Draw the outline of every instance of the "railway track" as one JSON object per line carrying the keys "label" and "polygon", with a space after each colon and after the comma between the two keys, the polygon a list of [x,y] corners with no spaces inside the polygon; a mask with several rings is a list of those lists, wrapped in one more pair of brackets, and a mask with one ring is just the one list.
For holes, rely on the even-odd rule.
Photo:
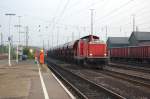
{"label": "railway track", "polygon": [[[150,88],[150,73],[149,75],[150,70],[148,70],[144,68],[140,68],[128,66],[127,65],[125,66],[121,66],[113,64],[114,65],[108,66],[107,67],[109,68],[105,68],[105,69],[104,73],[111,76],[121,79],[131,82],[137,85],[144,86]],[[120,71],[121,70],[117,70],[118,67],[119,69],[123,69],[123,73],[122,71],[121,73],[122,70]],[[129,73],[129,71],[131,72],[132,69],[134,73],[132,74],[133,73]],[[146,73],[143,71],[147,71]],[[136,71],[138,72],[135,72]],[[139,75],[136,75],[137,74]]]}
{"label": "railway track", "polygon": [[[102,71],[96,70],[82,69],[81,67],[81,71],[79,67],[78,69],[76,68],[75,68],[71,70],[70,68],[67,70],[70,70],[80,76],[84,78],[88,79],[99,85],[101,85],[113,91],[114,92],[118,93],[127,98],[128,99],[141,99],[143,97],[150,97],[149,95],[144,93],[137,88],[136,86],[138,86],[139,88],[139,85],[138,85],[134,83],[134,86],[132,81],[132,83],[129,83],[129,81],[124,79],[119,80],[121,79],[120,78],[113,76],[107,74]],[[140,85],[140,87],[141,88],[142,88],[144,87]],[[140,93],[139,94],[139,95],[136,94]],[[131,90],[131,94],[130,92]],[[146,93],[146,90],[145,91]]]}
{"label": "railway track", "polygon": [[110,76],[124,80],[135,84],[135,85],[142,86],[148,88],[150,88],[150,80],[148,79],[133,75],[131,75],[119,72],[113,71],[106,69],[103,71],[103,74],[106,74]]}
{"label": "railway track", "polygon": [[[127,80],[126,79],[130,79],[128,77],[124,76],[123,77],[121,74],[117,74],[113,72],[109,71],[110,73],[108,74],[106,70],[99,70],[87,68],[73,64],[69,64],[58,60],[53,60],[52,58],[52,62],[58,65],[62,68],[66,70],[71,72],[71,73],[75,74],[80,77],[84,79],[88,79],[89,81],[94,83],[95,84],[99,86],[101,86],[110,90],[124,97],[124,98],[131,99],[148,99],[150,98],[150,94],[149,89],[150,91],[149,85],[147,85],[148,81],[145,85],[142,83],[137,83],[137,81],[133,81],[133,79]],[[121,75],[121,76],[119,78],[119,75]],[[127,78],[125,79],[122,78]],[[136,77],[135,79],[137,80]],[[142,79],[141,82],[143,81]],[[94,99],[96,98],[91,98]],[[69,73],[68,75],[70,75]],[[84,89],[83,87],[82,89]]]}
{"label": "railway track", "polygon": [[133,65],[135,66],[125,64],[113,63],[109,63],[109,66],[112,67],[120,68],[130,70],[138,71],[143,72],[150,73],[150,68],[141,66],[137,66]]}
{"label": "railway track", "polygon": [[61,67],[53,63],[49,62],[49,67],[57,76],[58,77],[68,86],[70,86],[68,87],[72,89],[71,90],[76,94],[78,98],[83,99],[100,99],[98,98],[105,99],[126,99],[126,98],[108,89],[93,82],[88,80],[89,79],[83,78],[81,77],[68,70]]}

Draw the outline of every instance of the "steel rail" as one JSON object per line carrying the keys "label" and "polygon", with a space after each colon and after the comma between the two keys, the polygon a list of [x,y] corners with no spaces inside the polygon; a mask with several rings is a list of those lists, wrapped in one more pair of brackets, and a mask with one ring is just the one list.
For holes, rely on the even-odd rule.
{"label": "steel rail", "polygon": [[146,67],[139,66],[135,66],[123,64],[113,63],[109,63],[110,64],[108,66],[112,67],[121,68],[129,70],[133,70],[142,72],[146,73],[144,72],[149,73],[150,73],[150,68]]}
{"label": "steel rail", "polygon": [[77,97],[81,97],[83,99],[91,99],[87,96],[86,95],[86,94],[80,91],[79,88],[78,88],[71,83],[66,79],[64,78],[66,77],[61,76],[63,75],[58,72],[59,70],[64,71],[68,74],[70,74],[68,75],[73,77],[71,78],[75,77],[79,79],[85,83],[85,84],[89,84],[89,86],[94,87],[91,89],[98,90],[99,93],[100,91],[106,94],[109,99],[126,99],[126,98],[120,95],[119,94],[112,91],[100,85],[96,84],[96,83],[84,78],[77,75],[72,72],[65,69],[59,66],[58,65],[51,62],[49,62],[49,68],[62,80],[63,78],[63,80],[67,85],[68,87],[68,83],[70,87],[71,85],[71,89],[72,87],[74,91],[75,89],[75,93],[80,96]]}
{"label": "steel rail", "polygon": [[150,88],[150,80],[148,79],[133,75],[122,73],[118,72],[105,69],[105,71],[103,73],[113,77],[121,79],[135,84],[138,85]]}

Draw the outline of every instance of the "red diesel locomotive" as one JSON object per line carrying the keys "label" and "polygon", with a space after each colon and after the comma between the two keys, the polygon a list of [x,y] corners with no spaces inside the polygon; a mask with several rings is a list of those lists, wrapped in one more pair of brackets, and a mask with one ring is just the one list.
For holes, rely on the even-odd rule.
{"label": "red diesel locomotive", "polygon": [[98,36],[90,35],[87,36],[83,37],[73,42],[70,42],[63,45],[62,46],[58,46],[48,51],[48,55],[49,57],[53,57],[61,59],[67,61],[71,61],[75,62],[79,64],[84,64],[86,66],[88,64],[95,64],[91,66],[97,67],[99,64],[100,68],[105,64],[107,64],[108,60],[107,51],[107,45],[102,41],[100,41]]}

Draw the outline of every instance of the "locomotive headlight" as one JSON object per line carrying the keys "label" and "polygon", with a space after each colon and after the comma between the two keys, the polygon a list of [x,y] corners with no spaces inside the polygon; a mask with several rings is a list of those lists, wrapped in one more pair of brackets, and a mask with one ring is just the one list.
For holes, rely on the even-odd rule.
{"label": "locomotive headlight", "polygon": [[104,56],[108,55],[106,54],[105,52]]}
{"label": "locomotive headlight", "polygon": [[92,56],[94,54],[91,53],[88,55]]}

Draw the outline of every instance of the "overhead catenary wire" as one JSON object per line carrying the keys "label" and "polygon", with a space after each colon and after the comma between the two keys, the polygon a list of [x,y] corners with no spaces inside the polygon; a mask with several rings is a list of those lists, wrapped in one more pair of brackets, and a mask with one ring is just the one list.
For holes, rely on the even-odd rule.
{"label": "overhead catenary wire", "polygon": [[60,13],[58,18],[56,17],[53,18],[53,25],[51,30],[52,36],[52,48],[53,46],[54,40],[53,42],[54,39],[53,38],[55,30],[55,26],[56,24],[54,23],[60,21],[64,14],[70,1],[71,0],[67,0],[67,1],[64,6],[61,12]]}
{"label": "overhead catenary wire", "polygon": [[[142,20],[143,22],[143,19],[144,21],[143,16],[147,15],[145,16],[150,17],[146,14],[150,14],[149,13],[145,13],[146,12],[150,12],[149,11],[145,11],[143,14],[143,12],[141,13],[140,11],[139,13],[135,12],[136,14],[136,21],[138,22]],[[120,24],[120,20],[122,19],[118,20],[116,23],[115,21],[116,25],[119,21]],[[138,12],[140,10],[141,11],[141,9],[138,9]],[[128,24],[124,24],[122,25],[126,25]],[[125,14],[120,14],[123,15]],[[123,16],[126,17],[128,16]],[[140,19],[140,20],[139,21],[139,19]]]}
{"label": "overhead catenary wire", "polygon": [[[119,15],[123,16],[125,16],[120,19],[116,19],[115,24],[116,24],[119,25],[117,24],[125,26],[126,25],[131,24],[131,18],[128,17],[131,17],[131,15],[125,15],[127,16],[124,15],[125,13],[121,14],[118,15],[121,16]],[[114,23],[114,20],[109,19],[111,20],[106,19],[108,20],[104,20],[108,22],[107,23],[105,22],[101,22],[101,26],[103,24],[104,25],[110,23],[108,24]],[[126,19],[129,18],[129,21],[124,21],[126,22],[128,22],[124,24],[123,22],[120,22],[120,20],[128,20]],[[111,16],[111,18],[112,18],[112,17]],[[137,17],[136,16],[136,18],[137,18]],[[125,19],[123,19],[123,18],[124,18]],[[111,21],[113,22],[110,22]],[[119,23],[118,24],[118,22],[119,22]]]}
{"label": "overhead catenary wire", "polygon": [[128,5],[135,0],[129,0],[129,1],[123,4],[116,8],[112,10],[108,13],[102,17],[101,17],[95,20],[98,22],[100,22],[98,20],[102,21],[103,20],[107,18],[109,16],[110,16],[118,11],[122,8],[123,8]]}
{"label": "overhead catenary wire", "polygon": [[[141,10],[140,11],[144,9],[144,7],[137,10],[136,8],[137,11]],[[124,24],[123,22],[123,25],[131,24],[130,23]],[[123,15],[125,14],[121,14],[118,16]],[[106,21],[107,21],[111,21],[107,19]],[[138,18],[135,20],[139,21],[137,19],[139,18],[135,17]],[[140,14],[140,13],[141,12],[137,13]],[[120,25],[120,20],[119,23]],[[117,24],[116,21],[115,23]],[[142,16],[141,14],[140,16]],[[146,8],[145,7],[145,9],[146,9]],[[144,13],[144,15],[145,15],[145,14]],[[109,22],[109,23],[110,23],[111,22]],[[122,23],[121,22],[121,24],[122,24]]]}
{"label": "overhead catenary wire", "polygon": [[58,20],[56,22],[60,20],[60,18],[61,20],[69,4],[70,0],[67,0],[67,1],[64,6],[61,12],[60,12]]}
{"label": "overhead catenary wire", "polygon": [[[89,10],[86,9],[93,8],[93,6],[97,5],[102,2],[94,2],[94,3],[91,4],[91,3],[88,5],[82,8],[78,9],[74,11],[70,11],[72,12],[67,16],[73,15],[76,16],[80,16],[78,15],[82,16],[80,15],[85,13],[83,13],[84,10],[84,12]],[[107,4],[109,1],[110,0],[100,0],[103,1],[105,3],[105,4],[102,4],[101,3],[101,7],[106,6],[104,5]],[[76,5],[73,6],[76,7]],[[108,2],[105,2],[106,1]],[[72,9],[72,8],[71,7],[71,9]],[[73,13],[74,14],[72,14],[72,13]],[[76,13],[78,14],[75,14]]]}
{"label": "overhead catenary wire", "polygon": [[[121,9],[111,15],[110,15],[104,19],[101,20],[98,20],[102,22],[103,20],[106,22],[104,23],[105,22],[101,23],[98,23],[98,25],[105,26],[107,24],[113,23],[111,24],[113,25],[117,25],[115,26],[119,25],[118,27],[118,31],[119,29],[120,23],[123,28],[126,27],[130,27],[128,26],[124,26],[127,25],[131,25],[130,20],[131,22],[130,18],[129,19],[129,23],[128,21],[124,22],[120,22],[120,20],[127,19],[126,17],[131,17],[132,16],[125,15],[127,16],[118,19],[117,18],[115,19],[114,17],[123,16],[126,14],[128,14],[128,12],[122,11],[122,8]],[[84,34],[82,30],[83,30],[82,23],[78,25],[77,23],[76,25],[72,23],[68,24],[70,23],[62,23],[56,20],[55,21],[54,23],[53,20],[48,20],[43,18],[37,17],[33,17],[32,19],[38,20],[42,22],[44,23],[42,24],[48,24],[46,23],[50,24],[49,27],[49,31],[51,31],[50,29],[54,30],[54,34],[57,30],[57,29],[52,27],[53,24],[55,24],[55,27],[60,26],[60,28],[64,28],[67,27],[69,32],[72,33],[72,31],[77,32],[77,30],[73,29],[77,26],[78,26],[82,29],[80,29],[81,33],[82,36]],[[59,12],[64,10],[60,8],[64,8],[65,3],[66,5],[67,0],[63,0],[63,4],[62,5],[61,2],[58,3],[59,6],[61,3],[62,6],[58,9],[60,11],[56,11],[56,13],[58,16],[56,16],[58,20],[59,19],[62,20],[64,18],[65,21],[68,17],[66,17],[66,11],[72,11],[73,14],[76,15],[80,15],[82,14],[74,13],[74,11],[72,9],[76,7],[77,6],[78,6],[78,2],[80,1],[72,2],[74,3],[69,3],[69,5],[62,16],[59,16],[59,15],[61,12]],[[137,11],[139,10],[137,9],[135,10],[136,16],[136,22],[137,20],[136,24],[137,23],[136,25],[141,25],[143,27],[145,26],[146,27],[148,23],[146,23],[146,21],[149,19],[142,19],[143,16],[144,16],[148,17],[147,13],[145,13],[144,9],[148,8],[146,7],[142,6],[146,4],[145,3],[144,1],[140,7],[141,10],[137,13],[136,12]],[[104,6],[109,5],[105,2],[110,0],[104,0],[106,1],[101,3],[103,4],[99,4],[102,2],[97,2],[97,1],[92,4],[91,4],[88,6],[87,5],[85,6],[82,7],[86,9],[81,9],[81,13],[85,11],[82,11],[87,9],[87,13],[89,8],[86,8],[86,6],[89,7],[94,5],[93,4],[97,6],[102,5]],[[124,7],[123,8],[132,9],[131,5]],[[75,5],[75,7],[71,8],[70,7],[75,4],[76,4],[77,4],[77,5]],[[134,7],[140,8],[136,6],[138,6],[139,5],[134,6],[132,5]],[[108,20],[108,18],[112,18],[112,20]],[[141,14],[139,13],[143,13],[143,15],[139,15]],[[87,27],[86,25],[86,30],[88,30]],[[113,17],[110,16],[114,16],[112,15],[116,15]],[[68,35],[72,35],[70,34],[65,34]],[[121,10],[122,12],[120,13]],[[101,8],[103,8],[102,6]],[[143,11],[142,9],[143,7]],[[148,11],[147,9],[146,11]],[[145,22],[143,22],[144,20]],[[73,5],[70,5],[71,4]],[[128,7],[130,8],[127,8]],[[69,7],[69,10],[68,9]],[[118,15],[119,14],[121,15]],[[140,16],[137,16],[138,15]],[[50,28],[51,27],[53,28]]]}

